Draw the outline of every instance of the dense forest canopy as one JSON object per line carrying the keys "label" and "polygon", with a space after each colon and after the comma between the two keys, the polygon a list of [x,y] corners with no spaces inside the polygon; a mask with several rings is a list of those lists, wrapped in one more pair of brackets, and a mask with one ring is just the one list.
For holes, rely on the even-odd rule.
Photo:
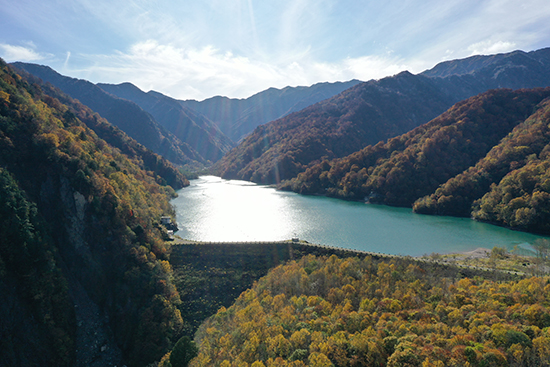
{"label": "dense forest canopy", "polygon": [[256,367],[293,366],[550,366],[550,285],[547,280],[535,277],[521,280],[497,281],[478,278],[448,278],[443,275],[426,271],[422,265],[396,260],[376,261],[368,257],[364,259],[309,256],[274,269],[251,289],[242,294],[232,307],[221,309],[201,327],[197,335],[199,354],[190,366],[251,366]]}
{"label": "dense forest canopy", "polygon": [[321,159],[329,159],[346,156],[368,145],[403,133],[435,117],[453,103],[448,96],[440,94],[438,88],[432,84],[428,78],[414,76],[406,71],[393,77],[356,85],[331,98],[289,115],[283,118],[258,127],[214,166],[223,178],[243,179],[259,183],[276,183],[294,177],[313,163]]}
{"label": "dense forest canopy", "polygon": [[518,125],[497,145],[492,148],[487,155],[473,166],[445,183],[432,194],[417,201],[414,205],[415,211],[439,214],[471,215],[477,219],[499,224],[518,229],[544,233],[549,233],[550,188],[548,184],[550,177],[549,163],[550,141],[550,99],[545,99],[538,106],[530,117]]}

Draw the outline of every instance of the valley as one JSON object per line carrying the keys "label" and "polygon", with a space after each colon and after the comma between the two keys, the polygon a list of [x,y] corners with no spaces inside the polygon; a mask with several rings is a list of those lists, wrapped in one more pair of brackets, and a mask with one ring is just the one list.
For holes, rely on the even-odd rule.
{"label": "valley", "polygon": [[[550,48],[449,60],[416,75],[406,71],[379,80],[320,83],[305,87],[271,88],[243,100],[216,96],[202,101],[174,99],[154,91],[144,92],[131,83],[105,84],[67,77],[44,65],[0,62],[0,306],[0,349],[6,365],[171,367],[186,366],[355,366],[366,365],[464,366],[548,365],[550,338],[548,261],[550,252]],[[177,240],[170,242],[164,219],[177,222]]]}

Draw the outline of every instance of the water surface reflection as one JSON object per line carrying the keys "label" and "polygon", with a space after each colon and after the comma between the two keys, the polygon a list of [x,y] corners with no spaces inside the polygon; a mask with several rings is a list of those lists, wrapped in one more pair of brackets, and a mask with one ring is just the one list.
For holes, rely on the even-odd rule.
{"label": "water surface reflection", "polygon": [[511,250],[516,245],[526,248],[541,236],[509,230],[464,218],[440,217],[414,214],[410,209],[365,204],[322,197],[303,196],[293,193],[277,191],[273,188],[242,181],[225,180],[212,176],[204,176],[191,182],[191,186],[178,192],[179,197],[172,202],[176,208],[179,230],[178,235],[183,238],[206,241],[259,241],[282,240],[298,237],[313,243],[370,251],[414,256],[436,252],[443,253],[473,250],[479,247],[501,246]]}

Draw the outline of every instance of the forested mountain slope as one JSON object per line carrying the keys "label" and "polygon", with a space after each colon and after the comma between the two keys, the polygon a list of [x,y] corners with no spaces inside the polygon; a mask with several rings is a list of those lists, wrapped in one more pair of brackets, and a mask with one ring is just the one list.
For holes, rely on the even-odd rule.
{"label": "forested mountain slope", "polygon": [[182,141],[186,142],[207,161],[214,162],[218,160],[234,146],[233,142],[214,124],[202,115],[186,107],[176,100],[157,92],[152,91],[145,93],[131,83],[124,83],[117,85],[99,83],[98,86],[107,92],[122,98],[135,102],[143,109],[148,112],[166,129],[172,133]]}
{"label": "forested mountain slope", "polygon": [[518,51],[485,59],[481,62],[475,62],[471,59],[457,60],[436,66],[433,73],[428,72],[417,75],[403,72],[395,76],[359,84],[338,95],[280,119],[259,127],[215,166],[221,177],[241,179],[262,183],[276,183],[293,177],[321,160],[342,157],[359,150],[370,144],[402,134],[438,116],[457,102],[493,88],[528,88],[550,86],[550,65],[548,55],[550,48],[528,53]]}
{"label": "forested mountain slope", "polygon": [[130,366],[144,366],[158,359],[171,348],[180,335],[183,326],[180,312],[177,307],[180,301],[167,260],[167,250],[157,223],[160,215],[174,215],[169,199],[175,191],[164,183],[170,180],[176,189],[187,182],[172,166],[157,156],[157,172],[152,172],[155,166],[150,158],[142,156],[142,148],[114,127],[110,129],[121,148],[110,145],[83,122],[87,120],[103,134],[108,135],[108,123],[77,102],[66,97],[68,105],[46,93],[38,83],[28,83],[0,60],[0,293],[2,313],[0,333],[0,349],[3,363],[11,365],[70,366],[75,364],[92,365],[103,358],[103,346],[111,351],[112,345],[96,336],[91,344],[79,344],[80,324],[75,320],[82,311],[76,285],[81,284],[89,298],[99,306],[102,313],[97,319],[105,320],[124,359]]}
{"label": "forested mountain slope", "polygon": [[501,142],[490,150],[488,154],[471,167],[446,182],[430,195],[416,201],[413,207],[417,212],[435,214],[467,216],[472,215],[474,218],[518,229],[550,234],[550,99],[547,98],[539,104],[532,115],[513,129]]}
{"label": "forested mountain slope", "polygon": [[270,88],[245,99],[234,99],[218,96],[201,101],[190,100],[180,101],[181,104],[201,113],[218,125],[221,130],[235,142],[237,142],[254,130],[256,127],[302,109],[333,96],[359,83],[358,79],[346,82],[324,83],[318,83],[308,87],[286,87],[282,89]]}
{"label": "forested mountain slope", "polygon": [[70,119],[77,118],[98,135],[98,137],[104,140],[112,146],[118,149],[129,158],[138,160],[143,162],[143,168],[152,172],[155,176],[157,182],[161,184],[168,184],[176,190],[189,184],[187,180],[178,169],[171,164],[167,159],[153,152],[130,137],[126,133],[110,123],[88,107],[76,100],[70,97],[52,85],[31,74],[18,70],[19,74],[29,83],[40,86],[43,93],[57,100],[62,104],[70,108],[65,117]]}
{"label": "forested mountain slope", "polygon": [[347,155],[367,145],[372,144],[407,131],[435,117],[450,104],[450,98],[440,93],[427,77],[418,77],[404,71],[394,77],[360,84],[348,89],[336,96],[275,121],[260,126],[239,145],[227,154],[217,165],[220,175],[225,178],[234,178],[262,183],[275,183],[295,176],[313,162],[322,158],[330,159]]}
{"label": "forested mountain slope", "polygon": [[243,293],[232,307],[221,309],[201,327],[197,335],[199,354],[189,366],[284,366],[291,367],[316,366],[548,366],[550,359],[549,283],[542,277],[498,282],[477,277],[470,279],[438,272],[424,264],[407,262],[401,259],[377,261],[369,257],[365,259],[309,256],[272,270],[251,289]]}
{"label": "forested mountain slope", "polygon": [[49,67],[33,64],[16,62],[12,65],[34,75],[52,84],[73,98],[78,100],[122,130],[137,141],[153,151],[163,156],[172,162],[179,165],[205,163],[205,159],[186,142],[180,140],[156,122],[154,118],[133,102],[119,98],[108,93],[92,83],[87,81],[63,76]]}
{"label": "forested mountain slope", "polygon": [[548,160],[549,138],[548,134],[550,99],[550,88],[512,91],[506,89],[492,90],[459,103],[437,118],[405,134],[363,149],[346,157],[317,164],[281,186],[304,194],[320,194],[347,199],[360,200],[399,206],[413,206],[417,212],[426,213],[471,216],[473,202],[491,190],[491,184],[497,184],[508,174],[515,175],[517,169],[527,170],[528,162],[538,167],[537,179],[532,171],[522,173],[530,182],[522,191],[508,196],[508,202],[516,197],[529,194],[538,198],[537,203],[520,205],[516,200],[514,211],[531,210],[531,219],[524,218],[522,223],[479,212],[477,218],[504,225],[539,232],[550,233],[548,226],[550,202],[544,199],[550,192],[543,184],[547,173],[543,168]]}

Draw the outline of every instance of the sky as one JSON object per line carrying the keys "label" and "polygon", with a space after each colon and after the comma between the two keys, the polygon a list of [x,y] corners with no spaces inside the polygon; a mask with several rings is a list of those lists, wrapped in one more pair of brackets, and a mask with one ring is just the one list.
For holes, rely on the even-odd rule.
{"label": "sky", "polygon": [[114,83],[131,82],[144,91],[154,90],[175,98],[201,100],[218,95],[234,98],[245,98],[271,87],[307,86],[320,82],[379,79],[407,70],[415,74],[431,68],[442,61],[482,54],[493,54],[517,50],[530,51],[550,46],[550,0],[544,0],[290,0],[0,0],[0,57],[8,62],[19,61],[48,65],[61,74],[98,83]]}

